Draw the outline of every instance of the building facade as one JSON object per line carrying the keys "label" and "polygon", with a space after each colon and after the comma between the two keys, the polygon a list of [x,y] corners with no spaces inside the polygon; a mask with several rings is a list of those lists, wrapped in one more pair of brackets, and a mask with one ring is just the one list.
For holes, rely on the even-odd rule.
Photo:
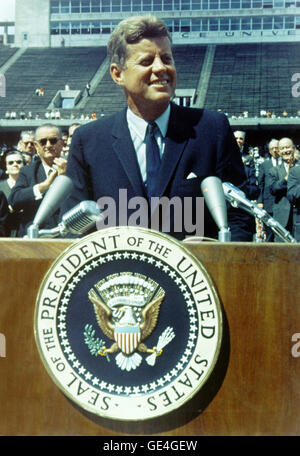
{"label": "building facade", "polygon": [[203,43],[212,43],[271,42],[275,40],[283,42],[300,41],[300,1],[292,0],[138,0],[16,0],[16,12],[15,45],[19,47],[28,46],[93,46],[106,45],[110,34],[119,21],[131,15],[152,13],[164,19],[172,33],[174,44]]}

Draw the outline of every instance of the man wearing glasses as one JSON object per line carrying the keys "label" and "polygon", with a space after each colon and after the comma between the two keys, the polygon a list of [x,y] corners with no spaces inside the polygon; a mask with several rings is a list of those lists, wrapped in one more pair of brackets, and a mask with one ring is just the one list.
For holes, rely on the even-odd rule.
{"label": "man wearing glasses", "polygon": [[[34,144],[39,158],[21,169],[17,182],[10,195],[9,203],[15,211],[22,211],[22,216],[17,235],[19,238],[26,234],[27,228],[32,222],[44,195],[58,175],[65,174],[67,161],[61,157],[61,153],[63,145],[62,138],[62,132],[57,126],[50,124],[46,124],[36,129]],[[58,225],[58,214],[53,214],[45,223],[43,227],[50,228]]]}

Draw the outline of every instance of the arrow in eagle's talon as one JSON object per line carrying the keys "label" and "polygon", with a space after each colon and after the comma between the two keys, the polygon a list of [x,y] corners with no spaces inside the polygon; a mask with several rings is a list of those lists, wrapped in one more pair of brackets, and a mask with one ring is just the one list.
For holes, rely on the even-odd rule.
{"label": "arrow in eagle's talon", "polygon": [[157,345],[154,349],[155,350],[151,355],[146,358],[146,361],[149,365],[154,366],[156,361],[156,358],[161,355],[164,347],[171,342],[175,335],[173,328],[169,327],[167,327],[163,333],[159,337]]}

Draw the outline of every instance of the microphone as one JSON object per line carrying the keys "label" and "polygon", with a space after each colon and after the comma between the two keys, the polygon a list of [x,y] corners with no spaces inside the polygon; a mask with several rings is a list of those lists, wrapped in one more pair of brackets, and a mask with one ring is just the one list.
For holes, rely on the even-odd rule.
{"label": "microphone", "polygon": [[70,233],[78,235],[82,235],[88,230],[94,227],[96,223],[100,221],[103,217],[102,212],[99,208],[96,202],[88,200],[81,202],[63,215],[61,221],[56,228],[48,229],[43,229],[38,232],[38,237],[48,237],[52,238]]}
{"label": "microphone", "polygon": [[63,230],[62,234],[69,232],[76,234],[82,234],[95,225],[102,218],[101,211],[98,206],[96,202],[87,200],[89,201],[83,201],[63,215],[62,220],[60,224],[62,230]]}
{"label": "microphone", "polygon": [[38,237],[38,229],[40,225],[58,209],[63,201],[68,197],[71,192],[73,188],[73,182],[68,176],[64,175],[58,175],[55,179],[49,188],[44,197],[37,211],[32,224],[27,230],[27,237],[32,238]]}
{"label": "microphone", "polygon": [[227,207],[221,180],[217,177],[211,176],[204,179],[201,184],[201,189],[205,199],[205,201],[212,216],[215,222],[219,229],[218,239],[222,242],[229,242],[231,239],[231,235],[230,230],[228,226],[227,211]]}
{"label": "microphone", "polygon": [[273,230],[283,241],[288,242],[297,242],[295,238],[275,219],[269,215],[266,211],[258,206],[253,202],[247,199],[245,193],[236,187],[232,184],[228,182],[224,182],[223,186],[225,197],[231,204],[235,208],[239,207],[249,213],[253,216],[259,219]]}
{"label": "microphone", "polygon": [[252,215],[259,216],[265,211],[260,208],[255,204],[251,201],[247,199],[245,193],[241,190],[232,184],[228,182],[223,182],[223,187],[225,198],[230,202],[233,207],[238,207],[243,209]]}

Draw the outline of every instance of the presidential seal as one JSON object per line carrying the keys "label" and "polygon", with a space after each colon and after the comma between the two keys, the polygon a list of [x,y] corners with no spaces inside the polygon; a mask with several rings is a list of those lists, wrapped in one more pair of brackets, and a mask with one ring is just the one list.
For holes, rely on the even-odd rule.
{"label": "presidential seal", "polygon": [[201,263],[183,244],[165,234],[141,228],[115,227],[93,233],[75,242],[59,256],[46,275],[38,293],[35,311],[35,337],[41,358],[50,376],[65,395],[86,411],[104,418],[137,421],[158,417],[179,408],[193,397],[208,380],[215,366],[219,354],[222,336],[222,315],[220,303],[211,279]]}

